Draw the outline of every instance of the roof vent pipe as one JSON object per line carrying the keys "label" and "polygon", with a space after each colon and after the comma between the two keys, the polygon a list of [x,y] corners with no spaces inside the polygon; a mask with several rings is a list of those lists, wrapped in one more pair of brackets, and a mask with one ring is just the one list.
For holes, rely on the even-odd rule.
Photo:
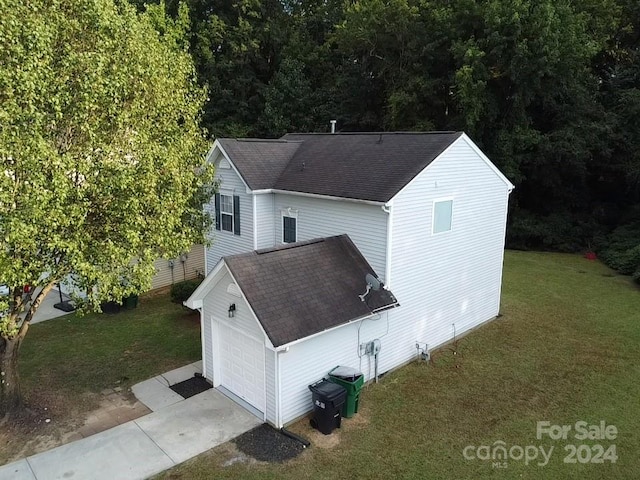
{"label": "roof vent pipe", "polygon": [[335,129],[337,121],[338,120],[330,120],[331,128],[331,133],[333,134],[335,133]]}

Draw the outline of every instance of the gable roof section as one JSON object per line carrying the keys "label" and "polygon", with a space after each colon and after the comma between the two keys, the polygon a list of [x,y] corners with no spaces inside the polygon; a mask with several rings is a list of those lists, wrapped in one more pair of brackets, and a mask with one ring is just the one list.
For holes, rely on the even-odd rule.
{"label": "gable roof section", "polygon": [[217,140],[222,149],[235,166],[246,184],[252,190],[271,189],[278,178],[292,158],[301,142],[278,140],[238,139],[222,138]]}
{"label": "gable roof section", "polygon": [[362,302],[359,297],[366,289],[365,277],[367,273],[375,275],[374,271],[347,235],[295,243],[281,247],[225,257],[224,261],[275,348],[323,331],[398,305],[392,293],[384,289],[371,291]]}
{"label": "gable roof section", "polygon": [[251,190],[277,190],[386,203],[463,134],[460,132],[384,132],[380,133],[288,134],[277,140],[220,138],[216,141]]}
{"label": "gable roof section", "polygon": [[283,136],[285,140],[302,142],[295,154],[274,185],[274,189],[382,202],[387,202],[436,158],[450,145],[461,136],[462,132],[398,133],[385,133],[300,134],[290,134]]}

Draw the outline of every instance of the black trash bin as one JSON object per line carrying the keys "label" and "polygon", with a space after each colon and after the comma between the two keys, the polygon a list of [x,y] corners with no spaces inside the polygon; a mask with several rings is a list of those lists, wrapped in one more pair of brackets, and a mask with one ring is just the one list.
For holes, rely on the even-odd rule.
{"label": "black trash bin", "polygon": [[339,385],[324,379],[309,386],[311,392],[314,406],[314,413],[310,422],[312,427],[315,428],[325,435],[331,434],[335,428],[340,428],[341,422],[341,411],[346,399],[347,392],[345,388]]}

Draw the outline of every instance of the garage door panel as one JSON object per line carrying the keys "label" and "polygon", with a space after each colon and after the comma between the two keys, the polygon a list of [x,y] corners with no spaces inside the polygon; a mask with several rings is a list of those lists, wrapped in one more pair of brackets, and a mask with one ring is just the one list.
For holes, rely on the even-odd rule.
{"label": "garage door panel", "polygon": [[238,331],[219,322],[219,341],[221,357],[220,361],[221,369],[221,384],[226,388],[255,407],[264,412],[265,406],[264,364],[264,344]]}

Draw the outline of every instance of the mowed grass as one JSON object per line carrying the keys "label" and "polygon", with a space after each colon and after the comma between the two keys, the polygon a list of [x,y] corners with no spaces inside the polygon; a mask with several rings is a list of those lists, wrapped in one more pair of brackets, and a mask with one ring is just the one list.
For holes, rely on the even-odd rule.
{"label": "mowed grass", "polygon": [[105,399],[101,392],[108,389],[119,389],[124,397],[134,398],[129,390],[133,384],[200,359],[201,353],[199,318],[180,306],[170,303],[167,295],[141,298],[139,308],[114,315],[92,314],[81,317],[72,314],[32,325],[21,348],[19,363],[22,391],[30,414],[0,425],[0,465],[11,459],[15,459],[56,446],[83,424],[90,412],[95,411]]}
{"label": "mowed grass", "polygon": [[[572,255],[510,251],[506,253],[502,305],[503,316],[467,335],[454,346],[448,345],[434,354],[432,363],[414,362],[383,377],[379,383],[365,387],[360,415],[366,420],[345,420],[332,447],[316,443],[295,460],[280,465],[237,463],[222,466],[234,452],[228,448],[215,449],[165,473],[160,478],[183,479],[232,478],[253,479],[346,478],[369,479],[389,478],[470,479],[484,478],[563,479],[637,478],[640,465],[640,292],[627,277],[617,276],[603,265]],[[530,446],[554,447],[548,464],[541,467],[542,457],[528,463],[510,459],[498,468],[489,461],[464,459],[464,447],[490,445],[502,440],[508,446]],[[566,440],[536,439],[536,422],[546,420],[553,424],[572,425],[581,420],[597,425],[602,419],[619,430],[616,440],[575,440],[573,429]],[[607,447],[616,444],[617,462],[565,464],[566,445],[597,444]],[[305,419],[290,429],[309,433]]]}
{"label": "mowed grass", "polygon": [[26,337],[20,353],[19,366],[24,396],[35,407],[39,406],[36,400],[39,396],[59,395],[72,404],[79,394],[98,393],[107,388],[121,387],[125,391],[133,384],[169,370],[200,359],[201,355],[199,319],[183,307],[170,303],[167,296],[141,298],[137,309],[124,310],[117,314],[91,314],[83,316],[72,314],[48,321],[32,325]]}

